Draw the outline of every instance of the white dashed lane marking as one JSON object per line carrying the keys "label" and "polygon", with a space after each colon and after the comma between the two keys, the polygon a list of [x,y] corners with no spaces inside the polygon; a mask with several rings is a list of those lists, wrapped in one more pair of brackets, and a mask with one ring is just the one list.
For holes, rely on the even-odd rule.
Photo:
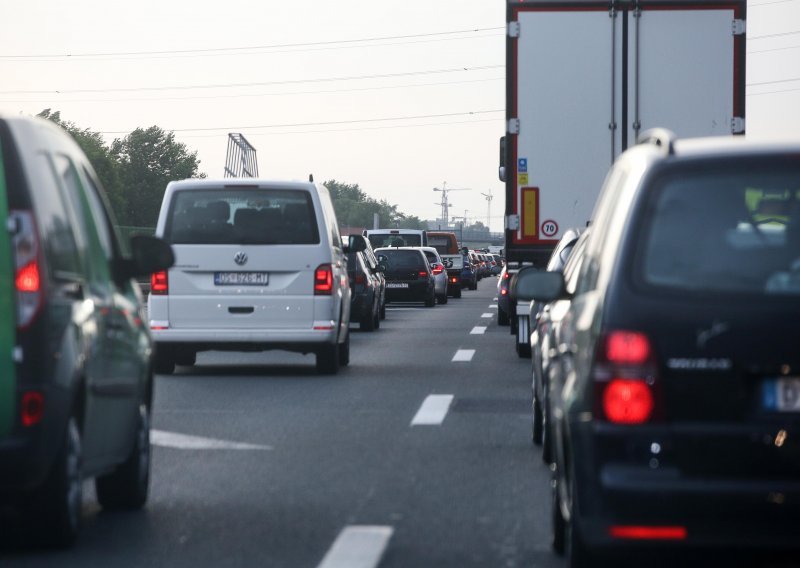
{"label": "white dashed lane marking", "polygon": [[352,525],[344,528],[340,533],[317,568],[375,568],[381,560],[393,532],[393,527],[387,526]]}
{"label": "white dashed lane marking", "polygon": [[157,430],[151,430],[150,435],[150,440],[152,445],[176,449],[187,450],[273,450],[271,446],[243,443],[189,435]]}
{"label": "white dashed lane marking", "polygon": [[487,329],[487,327],[483,326],[476,326],[471,330],[470,334],[477,335],[481,335],[485,333]]}
{"label": "white dashed lane marking", "polygon": [[475,349],[459,349],[452,358],[451,362],[470,362],[475,354]]}
{"label": "white dashed lane marking", "polygon": [[433,394],[426,397],[410,424],[411,426],[424,425],[441,425],[445,418],[448,412],[453,399],[454,395]]}
{"label": "white dashed lane marking", "polygon": [[493,316],[493,314],[491,313],[483,313],[481,316],[481,318],[492,318]]}

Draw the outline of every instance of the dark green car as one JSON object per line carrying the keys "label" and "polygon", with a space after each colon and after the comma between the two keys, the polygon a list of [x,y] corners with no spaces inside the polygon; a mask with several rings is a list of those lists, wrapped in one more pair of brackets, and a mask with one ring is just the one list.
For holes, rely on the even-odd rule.
{"label": "dark green car", "polygon": [[83,478],[95,477],[98,500],[106,508],[139,508],[147,501],[150,455],[149,434],[152,391],[152,344],[142,311],[142,295],[133,277],[171,266],[174,257],[170,246],[152,237],[133,237],[130,250],[118,239],[100,184],[86,157],[70,136],[47,120],[0,116],[0,216],[6,228],[0,231],[0,495],[3,505],[14,505],[36,541],[67,546],[76,540],[80,523]]}

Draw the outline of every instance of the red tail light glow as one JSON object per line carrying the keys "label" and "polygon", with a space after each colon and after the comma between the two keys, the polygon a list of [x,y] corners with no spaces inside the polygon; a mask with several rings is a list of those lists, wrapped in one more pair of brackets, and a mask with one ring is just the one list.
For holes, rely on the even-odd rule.
{"label": "red tail light glow", "polygon": [[39,292],[40,288],[40,280],[38,262],[35,260],[17,270],[15,282],[17,291],[31,293]]}
{"label": "red tail light glow", "polygon": [[430,274],[426,271],[419,271],[418,275],[420,279],[421,278],[427,278],[429,275]]}
{"label": "red tail light glow", "polygon": [[645,363],[649,359],[651,350],[649,341],[646,335],[640,332],[620,331],[616,331],[609,334],[606,338],[606,357],[609,362],[617,364],[626,364],[637,365]]}
{"label": "red tail light glow", "polygon": [[331,295],[333,290],[333,277],[332,266],[329,264],[322,264],[315,270],[314,279],[314,291],[315,295]]}
{"label": "red tail light glow", "polygon": [[685,540],[688,535],[686,527],[680,526],[612,526],[609,530],[610,536],[614,538],[637,540]]}
{"label": "red tail light glow", "polygon": [[28,427],[32,426],[38,423],[42,420],[44,411],[44,397],[42,393],[38,391],[28,391],[23,394],[21,405],[21,419],[23,426]]}
{"label": "red tail light glow", "polygon": [[508,290],[505,288],[501,288],[500,293],[500,294],[504,296],[508,294]]}
{"label": "red tail light glow", "polygon": [[151,294],[156,295],[166,295],[169,293],[168,272],[166,271],[161,271],[151,274]]}
{"label": "red tail light glow", "polygon": [[654,407],[654,400],[651,388],[645,381],[637,379],[623,379],[615,378],[608,383],[603,392],[602,405],[606,416],[610,422],[618,424],[642,424],[651,418]]}
{"label": "red tail light glow", "polygon": [[443,267],[439,265],[432,269],[433,274],[436,275],[440,274],[442,273],[444,269]]}

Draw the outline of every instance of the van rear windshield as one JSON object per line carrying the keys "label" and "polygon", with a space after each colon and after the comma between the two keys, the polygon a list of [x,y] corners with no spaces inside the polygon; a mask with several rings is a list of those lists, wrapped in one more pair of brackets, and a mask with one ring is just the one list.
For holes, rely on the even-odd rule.
{"label": "van rear windshield", "polygon": [[421,234],[402,233],[392,234],[375,234],[371,233],[368,237],[373,248],[390,247],[415,246],[413,247],[423,246]]}
{"label": "van rear windshield", "polygon": [[164,239],[173,244],[280,244],[293,245],[318,244],[320,239],[311,195],[306,191],[284,190],[262,190],[258,189],[236,190],[188,190],[175,192],[165,229]]}
{"label": "van rear windshield", "polygon": [[747,162],[743,164],[725,164],[724,168],[685,172],[667,177],[657,184],[648,204],[646,217],[643,223],[643,245],[638,256],[639,272],[645,283],[662,287],[690,291],[800,296],[800,167]]}

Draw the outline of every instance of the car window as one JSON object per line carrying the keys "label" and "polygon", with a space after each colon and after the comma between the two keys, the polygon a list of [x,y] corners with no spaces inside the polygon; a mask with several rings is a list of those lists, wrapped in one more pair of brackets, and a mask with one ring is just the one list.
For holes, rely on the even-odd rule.
{"label": "car window", "polygon": [[75,223],[67,208],[67,202],[62,192],[53,163],[46,154],[40,153],[35,156],[36,167],[32,174],[36,179],[32,180],[35,185],[34,199],[36,203],[36,216],[43,239],[42,245],[49,269],[55,276],[58,272],[76,275],[82,274],[78,241],[75,234]]}
{"label": "car window", "polygon": [[289,190],[226,189],[222,190],[187,190],[174,192],[165,227],[164,238],[172,244],[282,244],[289,245],[318,244],[320,240],[312,199],[309,192]]}
{"label": "car window", "polygon": [[747,170],[704,171],[689,175],[685,173],[669,177],[657,184],[647,211],[639,272],[645,283],[661,287],[690,290],[800,295],[800,182],[800,168],[777,171],[768,168],[755,173],[749,165]]}
{"label": "car window", "polygon": [[377,253],[379,260],[385,261],[389,270],[387,271],[413,269],[418,270],[423,270],[427,268],[424,258],[418,251],[408,250],[398,250],[384,249]]}

